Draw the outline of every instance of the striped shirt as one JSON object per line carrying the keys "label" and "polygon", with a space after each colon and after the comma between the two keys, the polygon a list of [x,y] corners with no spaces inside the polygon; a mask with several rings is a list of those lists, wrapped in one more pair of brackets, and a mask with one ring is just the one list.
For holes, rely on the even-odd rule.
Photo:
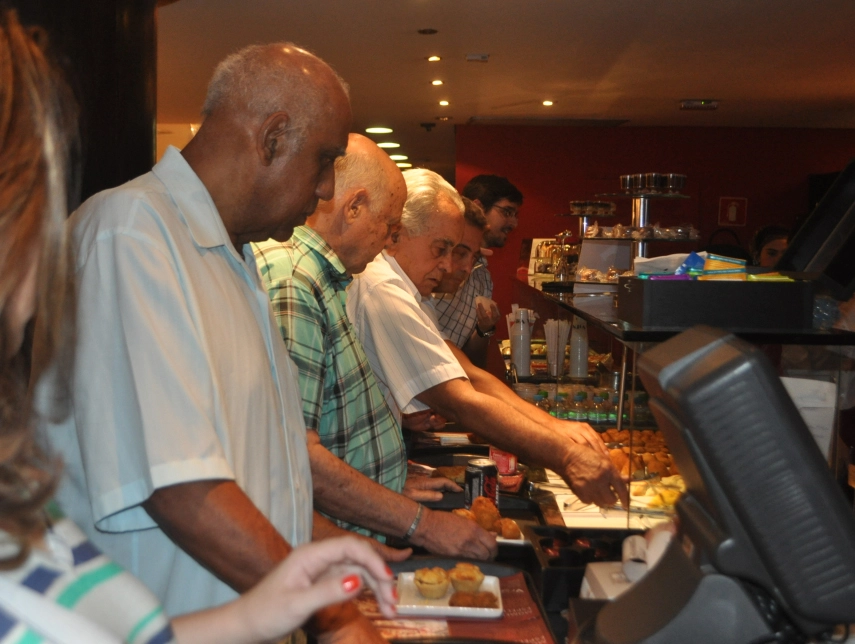
{"label": "striped shirt", "polygon": [[[351,280],[340,260],[329,245],[311,228],[301,225],[286,244],[271,241],[253,246],[260,272],[270,298],[277,323],[288,350],[300,373],[299,383],[303,401],[303,413],[307,428],[318,432],[321,444],[333,454],[372,480],[396,492],[402,491],[406,476],[406,456],[399,424],[386,402],[361,344],[345,312],[346,289]],[[377,538],[381,536],[330,516],[341,527]]]}
{"label": "striped shirt", "polygon": [[390,406],[398,414],[425,410],[429,407],[417,400],[416,396],[437,385],[456,378],[466,378],[465,372],[443,339],[432,317],[424,308],[428,304],[395,259],[383,251],[369,264],[365,271],[356,277],[347,292],[347,311]]}
{"label": "striped shirt", "polygon": [[455,346],[462,348],[471,337],[477,323],[476,302],[476,296],[492,297],[493,283],[485,258],[481,257],[475,265],[469,277],[454,294],[434,295],[434,302],[440,329]]}
{"label": "striped shirt", "polygon": [[[157,598],[137,579],[102,554],[71,521],[62,518],[46,533],[46,550],[34,548],[25,562],[20,567],[0,573],[6,580],[41,594],[59,606],[94,622],[123,641],[132,644],[169,644],[175,641],[169,622]],[[0,644],[39,644],[46,641],[43,637],[0,607]]]}

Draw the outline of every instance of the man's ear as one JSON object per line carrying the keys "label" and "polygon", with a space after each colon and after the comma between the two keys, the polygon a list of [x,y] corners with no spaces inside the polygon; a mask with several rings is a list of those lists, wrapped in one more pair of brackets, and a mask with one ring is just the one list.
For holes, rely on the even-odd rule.
{"label": "man's ear", "polygon": [[399,249],[399,244],[401,237],[405,234],[401,226],[398,226],[391,234],[385,245],[384,249],[392,256],[396,255]]}
{"label": "man's ear", "polygon": [[476,199],[471,200],[480,207],[484,212],[486,215],[487,210],[479,199],[476,198]]}
{"label": "man's ear", "polygon": [[264,165],[270,165],[278,157],[286,153],[289,147],[289,143],[291,119],[287,113],[280,111],[272,114],[266,118],[257,132],[256,145],[258,155]]}
{"label": "man's ear", "polygon": [[344,211],[347,224],[352,224],[355,220],[359,218],[363,210],[368,208],[370,201],[368,191],[364,188],[358,188],[350,194],[344,204]]}

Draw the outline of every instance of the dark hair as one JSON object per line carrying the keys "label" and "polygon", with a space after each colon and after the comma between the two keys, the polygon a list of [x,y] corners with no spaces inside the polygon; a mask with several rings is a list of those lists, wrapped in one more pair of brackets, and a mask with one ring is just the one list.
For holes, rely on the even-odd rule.
{"label": "dark hair", "polygon": [[[27,556],[30,538],[44,527],[43,507],[54,491],[58,467],[35,438],[31,387],[41,376],[56,378],[59,385],[56,400],[45,401],[53,418],[65,414],[70,370],[73,359],[75,307],[71,260],[64,229],[71,187],[67,163],[73,150],[77,150],[76,105],[68,88],[46,55],[46,39],[42,31],[22,27],[14,11],[0,9],[0,513],[5,531],[18,541],[18,553],[1,561],[2,567],[15,566]],[[36,250],[40,251],[37,279],[37,316],[33,330],[39,349],[30,358],[25,348],[15,352],[17,339],[9,336],[6,322],[7,306]]]}
{"label": "dark hair", "polygon": [[789,235],[789,231],[785,228],[778,225],[768,225],[757,230],[754,235],[750,244],[750,248],[751,254],[755,257],[759,256],[763,248],[771,241],[779,239],[788,239]]}
{"label": "dark hair", "polygon": [[488,221],[483,209],[478,204],[466,197],[462,197],[464,205],[464,218],[467,224],[477,227],[480,231],[485,231],[488,225]]}
{"label": "dark hair", "polygon": [[482,205],[485,212],[489,211],[495,203],[504,198],[517,205],[523,205],[523,195],[507,178],[496,175],[479,175],[471,179],[461,191],[461,195],[472,200],[478,200]]}

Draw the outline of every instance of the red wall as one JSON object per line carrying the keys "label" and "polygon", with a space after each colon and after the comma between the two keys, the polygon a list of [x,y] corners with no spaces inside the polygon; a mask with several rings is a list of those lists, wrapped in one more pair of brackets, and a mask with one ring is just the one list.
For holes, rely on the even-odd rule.
{"label": "red wall", "polygon": [[[578,218],[557,218],[554,214],[568,212],[568,200],[594,200],[597,193],[619,192],[619,175],[648,172],[677,173],[688,175],[684,193],[692,198],[678,201],[652,201],[649,210],[650,223],[674,224],[688,222],[701,230],[701,248],[717,227],[719,197],[744,197],[748,198],[747,226],[733,228],[745,248],[756,229],[773,222],[788,227],[808,211],[808,175],[840,171],[855,155],[855,130],[825,129],[736,128],[605,128],[461,125],[456,128],[456,187],[461,188],[475,175],[485,173],[507,176],[525,195],[519,225],[504,248],[496,250],[489,262],[495,285],[494,296],[504,314],[511,309],[511,281],[518,264],[522,238],[548,237],[563,229],[578,227]],[[629,223],[632,203],[627,199],[613,199],[618,205],[618,218],[609,223]],[[730,242],[725,236],[715,241]]]}

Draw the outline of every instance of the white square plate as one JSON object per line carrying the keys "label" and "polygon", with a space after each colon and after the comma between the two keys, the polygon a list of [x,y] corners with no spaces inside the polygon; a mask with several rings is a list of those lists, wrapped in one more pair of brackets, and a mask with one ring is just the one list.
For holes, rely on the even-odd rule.
{"label": "white square plate", "polygon": [[422,596],[414,584],[414,573],[410,572],[399,573],[397,584],[399,599],[397,607],[397,614],[403,616],[448,617],[475,618],[498,618],[502,616],[503,610],[499,579],[494,576],[485,576],[481,586],[480,590],[493,593],[498,599],[498,608],[485,608],[453,607],[448,605],[449,599],[454,592],[454,588],[450,585],[444,597],[437,599],[429,599]]}

